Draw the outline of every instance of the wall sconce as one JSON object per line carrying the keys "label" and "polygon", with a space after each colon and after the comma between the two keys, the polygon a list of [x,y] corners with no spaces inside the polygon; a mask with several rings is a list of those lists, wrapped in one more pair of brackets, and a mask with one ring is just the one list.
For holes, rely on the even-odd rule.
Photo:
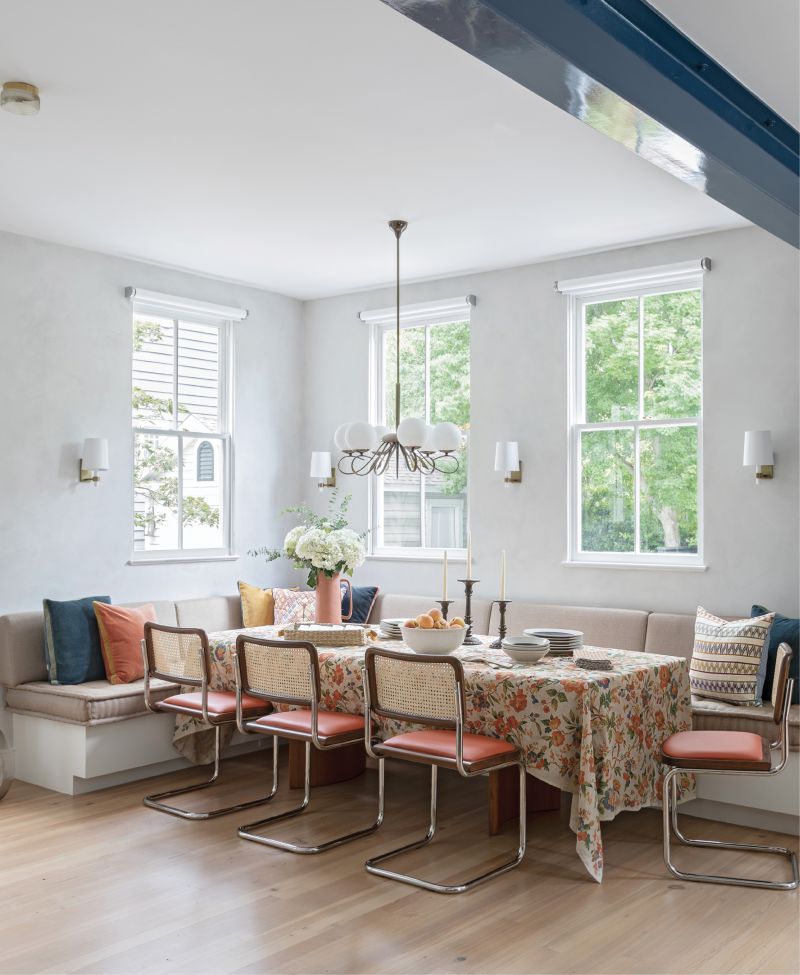
{"label": "wall sconce", "polygon": [[104,438],[87,438],[84,442],[82,456],[79,462],[79,481],[97,484],[100,479],[97,472],[109,470],[108,449],[108,441]]}
{"label": "wall sconce", "polygon": [[745,431],[744,438],[743,466],[754,466],[756,469],[755,474],[757,484],[766,479],[772,479],[774,475],[774,458],[771,431],[767,430]]}
{"label": "wall sconce", "polygon": [[518,442],[509,442],[500,441],[496,442],[495,463],[494,469],[504,473],[504,485],[521,482],[522,478],[521,463],[519,457]]}
{"label": "wall sconce", "polygon": [[321,491],[326,488],[334,488],[336,485],[335,470],[332,464],[331,456],[330,452],[322,452],[314,451],[311,456],[310,477],[318,479],[318,489]]}

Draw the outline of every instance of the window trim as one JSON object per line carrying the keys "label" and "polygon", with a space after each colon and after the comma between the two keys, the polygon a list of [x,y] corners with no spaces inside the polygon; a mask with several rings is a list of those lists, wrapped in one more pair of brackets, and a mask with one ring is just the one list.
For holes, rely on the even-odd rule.
{"label": "window trim", "polygon": [[[131,295],[132,309],[131,328],[135,317],[151,315],[157,318],[172,320],[174,348],[173,403],[177,410],[178,357],[177,359],[178,323],[212,325],[219,331],[219,369],[220,399],[219,432],[183,431],[179,429],[135,426],[132,417],[129,456],[134,457],[136,434],[174,437],[177,441],[177,466],[179,483],[177,513],[178,543],[183,541],[182,509],[183,439],[217,440],[222,443],[223,476],[221,480],[222,494],[222,530],[223,544],[219,547],[191,549],[181,547],[148,551],[135,549],[135,525],[131,524],[131,554],[128,564],[135,565],[159,563],[225,560],[238,558],[234,553],[233,512],[234,481],[233,338],[232,320],[187,312],[185,307],[176,304],[172,307],[151,305],[138,301]],[[130,488],[130,513],[135,511],[135,487],[132,469]],[[133,363],[133,350],[131,350],[131,376]]]}
{"label": "window trim", "polygon": [[[621,567],[704,568],[704,489],[703,482],[704,352],[703,308],[704,300],[703,272],[710,269],[710,260],[704,260],[644,269],[628,274],[613,274],[556,283],[556,290],[566,295],[568,303],[568,401],[567,456],[568,504],[567,558],[563,564],[594,566],[598,568]],[[700,290],[701,317],[700,409],[697,417],[622,420],[587,423],[585,417],[584,309],[588,305],[609,301],[672,293],[687,290]],[[667,426],[697,426],[697,553],[613,552],[583,552],[580,547],[582,524],[581,500],[580,439],[584,430],[623,429],[633,431],[635,458],[634,487],[634,549],[640,545],[639,430]],[[639,360],[640,400],[642,372]]]}
{"label": "window trim", "polygon": [[[396,329],[396,309],[383,309],[373,312],[363,312],[358,316],[369,326],[369,422],[375,425],[383,423],[384,384],[381,343],[384,333]],[[369,476],[368,481],[368,521],[370,526],[367,557],[388,560],[393,559],[427,561],[443,560],[445,549],[440,547],[378,545],[379,529],[383,515],[383,495],[380,478]],[[400,310],[400,328],[428,327],[467,321],[471,325],[471,309],[475,304],[475,296],[469,295],[462,298],[404,306]],[[460,561],[466,560],[466,545],[459,548],[447,549],[448,559]],[[429,362],[426,348],[425,378],[427,407],[429,410]],[[470,522],[470,480],[468,469],[466,494],[467,526]],[[424,507],[422,503],[420,538],[425,538]],[[426,347],[429,340],[426,332]]]}

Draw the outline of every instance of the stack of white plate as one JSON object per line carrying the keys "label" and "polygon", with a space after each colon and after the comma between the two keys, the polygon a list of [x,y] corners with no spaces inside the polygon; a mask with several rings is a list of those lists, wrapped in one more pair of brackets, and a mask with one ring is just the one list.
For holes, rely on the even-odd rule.
{"label": "stack of white plate", "polygon": [[379,636],[384,639],[402,639],[402,627],[405,622],[404,618],[400,619],[386,619],[380,621]]}
{"label": "stack of white plate", "polygon": [[526,636],[534,636],[548,640],[550,644],[550,655],[571,655],[583,645],[583,632],[574,630],[549,628],[530,628],[523,631]]}

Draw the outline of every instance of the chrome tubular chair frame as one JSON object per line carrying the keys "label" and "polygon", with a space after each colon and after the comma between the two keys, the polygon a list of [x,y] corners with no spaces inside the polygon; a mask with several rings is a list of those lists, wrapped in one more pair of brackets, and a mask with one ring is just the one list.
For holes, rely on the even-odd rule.
{"label": "chrome tubular chair frame", "polygon": [[[238,812],[261,805],[270,800],[274,794],[275,786],[269,795],[245,802],[206,811],[194,811],[167,804],[163,800],[207,789],[216,783],[220,774],[221,723],[211,722],[208,710],[208,679],[209,673],[207,636],[203,630],[152,625],[148,623],[145,627],[145,638],[141,643],[144,666],[144,690],[145,704],[148,710],[155,713],[169,713],[170,709],[161,708],[158,703],[152,700],[150,682],[152,674],[167,679],[178,680],[187,686],[201,688],[201,712],[203,720],[214,727],[215,735],[213,770],[209,780],[185,787],[145,796],[142,801],[145,806],[176,817],[189,820],[207,820]],[[183,674],[172,674],[161,672],[157,669],[152,643],[153,632],[196,637],[200,677]],[[175,711],[171,713],[189,713]],[[277,763],[277,755],[273,764]]]}
{"label": "chrome tubular chair frame", "polygon": [[[442,894],[456,894],[465,892],[518,866],[524,858],[527,840],[526,821],[526,771],[520,756],[513,761],[494,764],[490,767],[492,771],[516,765],[519,771],[519,830],[517,850],[513,857],[495,868],[456,884],[444,884],[387,869],[380,864],[403,854],[428,845],[433,839],[437,831],[438,775],[439,769],[436,756],[417,755],[415,761],[430,759],[431,769],[429,828],[423,838],[369,859],[365,864],[365,869],[372,874]],[[380,744],[372,738],[372,723],[374,710],[371,698],[371,684],[366,667],[362,674],[365,699],[365,747],[369,756],[378,760],[380,773],[380,815],[383,816],[385,801],[383,767],[386,756],[374,750]],[[465,766],[463,755],[464,695],[462,679],[455,679],[455,699],[456,769],[463,778],[475,778],[485,773],[484,770],[472,772]]]}
{"label": "chrome tubular chair frame", "polygon": [[[671,767],[665,774],[663,788],[663,851],[665,864],[672,875],[681,880],[780,890],[797,890],[800,881],[796,854],[790,849],[773,846],[687,838],[678,826],[677,777],[679,773],[726,775],[770,776],[779,773],[785,766],[788,753],[788,714],[794,680],[788,678],[786,682],[781,715],[781,735],[779,740],[771,743],[771,748],[780,745],[781,753],[779,761],[768,770],[744,772],[740,770],[703,768]],[[673,863],[671,857],[671,835],[672,831],[681,844],[688,846],[774,854],[789,859],[793,880],[783,882],[767,881],[731,876],[725,876],[681,871]]]}
{"label": "chrome tubular chair frame", "polygon": [[[299,805],[291,809],[240,827],[237,832],[241,838],[267,846],[298,854],[318,854],[373,833],[382,825],[384,813],[384,776],[383,763],[379,763],[378,810],[376,818],[370,826],[312,845],[303,845],[262,835],[258,831],[271,824],[300,816],[309,805],[311,793],[311,746],[325,752],[353,744],[361,738],[328,745],[319,736],[319,668],[316,648],[304,642],[263,640],[252,638],[238,637],[234,658],[236,678],[237,710],[237,725],[244,734],[260,733],[255,729],[249,728],[243,718],[241,703],[243,692],[274,701],[280,699],[273,695],[269,697],[248,683],[246,662],[242,652],[245,644],[303,651],[309,653],[309,669],[310,701],[283,697],[284,703],[309,704],[312,714],[310,736],[305,739],[304,796]],[[270,799],[278,792],[278,759],[279,735],[273,733],[273,787]]]}

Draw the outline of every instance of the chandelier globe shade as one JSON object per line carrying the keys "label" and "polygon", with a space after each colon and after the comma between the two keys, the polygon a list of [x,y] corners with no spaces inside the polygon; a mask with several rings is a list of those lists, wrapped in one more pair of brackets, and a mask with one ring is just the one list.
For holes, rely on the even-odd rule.
{"label": "chandelier globe shade", "polygon": [[437,473],[455,473],[459,468],[458,452],[462,446],[462,434],[457,424],[444,422],[432,426],[420,417],[401,417],[400,348],[401,315],[400,310],[400,237],[407,227],[407,221],[393,220],[388,223],[396,242],[396,326],[394,419],[395,428],[358,421],[342,424],[334,432],[334,445],[343,455],[337,466],[342,474],[368,475],[374,473],[380,476],[393,467],[395,476],[399,476],[402,468],[404,472],[430,474]]}

